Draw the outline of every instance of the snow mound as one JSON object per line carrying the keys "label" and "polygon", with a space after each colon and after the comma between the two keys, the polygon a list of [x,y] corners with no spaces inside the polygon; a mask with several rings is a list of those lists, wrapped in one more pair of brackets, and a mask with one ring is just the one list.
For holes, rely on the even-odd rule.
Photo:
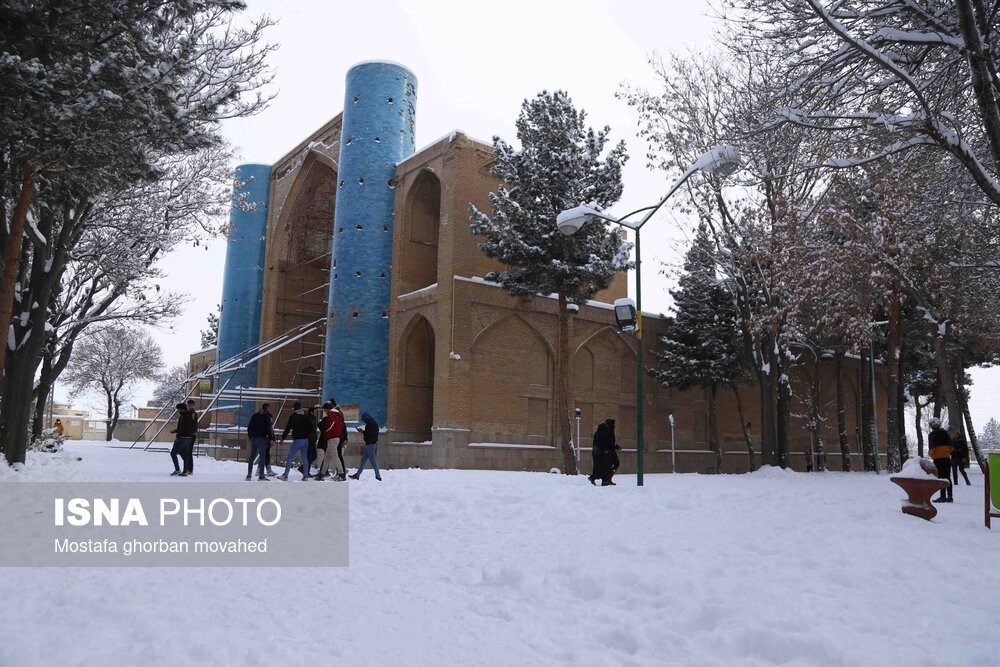
{"label": "snow mound", "polygon": [[763,465],[752,473],[753,478],[768,479],[790,479],[797,476],[796,472],[790,468],[783,468],[771,465]]}
{"label": "snow mound", "polygon": [[903,465],[902,470],[898,473],[894,474],[893,477],[920,479],[937,479],[936,475],[929,472],[922,464],[926,462],[931,469],[935,466],[927,459],[916,457],[908,459]]}

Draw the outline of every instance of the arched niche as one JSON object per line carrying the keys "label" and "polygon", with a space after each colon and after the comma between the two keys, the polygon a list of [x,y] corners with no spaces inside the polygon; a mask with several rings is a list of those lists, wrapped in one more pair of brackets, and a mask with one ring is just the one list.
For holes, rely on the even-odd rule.
{"label": "arched niche", "polygon": [[420,441],[432,440],[434,377],[435,339],[433,327],[425,317],[418,315],[409,324],[401,340],[398,365],[400,377],[396,414],[397,429],[404,438],[411,438]]}
{"label": "arched niche", "polygon": [[400,270],[403,282],[401,292],[406,293],[437,283],[438,249],[441,209],[441,186],[438,177],[429,170],[424,170],[416,177],[405,199],[404,217],[405,223],[402,239],[402,265]]}

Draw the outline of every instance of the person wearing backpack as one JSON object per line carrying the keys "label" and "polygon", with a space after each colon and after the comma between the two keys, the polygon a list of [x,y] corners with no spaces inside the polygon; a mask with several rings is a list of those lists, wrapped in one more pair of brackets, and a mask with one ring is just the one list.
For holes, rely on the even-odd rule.
{"label": "person wearing backpack", "polygon": [[335,469],[334,481],[342,481],[346,479],[343,455],[343,451],[347,438],[343,415],[334,399],[327,403],[329,406],[327,414],[323,421],[323,426],[321,438],[327,442],[326,451],[316,479],[323,480],[327,476],[330,465],[336,453],[340,465]]}

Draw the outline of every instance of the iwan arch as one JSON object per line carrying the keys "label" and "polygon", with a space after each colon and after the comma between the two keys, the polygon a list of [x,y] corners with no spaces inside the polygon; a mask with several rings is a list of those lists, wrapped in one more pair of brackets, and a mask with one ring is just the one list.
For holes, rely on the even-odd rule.
{"label": "iwan arch", "polygon": [[[326,316],[326,334],[306,337],[263,359],[242,378],[244,386],[311,388],[372,413],[387,429],[379,457],[389,466],[548,470],[563,463],[555,438],[556,299],[540,296],[524,301],[481,278],[500,266],[480,252],[469,225],[468,204],[489,210],[488,195],[499,183],[490,173],[493,148],[457,131],[420,150],[414,151],[417,88],[415,76],[400,65],[373,61],[350,69],[344,110],[272,165],[244,165],[238,175],[226,270],[219,356],[224,359],[292,328]],[[573,406],[581,409],[582,444],[586,455],[597,422],[616,418],[624,472],[635,469],[635,340],[616,331],[609,303],[628,294],[625,275],[571,316]],[[671,431],[667,416],[674,414],[678,469],[692,471],[719,471],[718,456],[708,448],[708,405],[701,391],[677,391],[646,382],[645,467],[650,472],[670,470]],[[747,469],[747,458],[732,396],[721,395],[719,407],[723,471],[741,472]],[[793,465],[808,446],[808,432],[793,427]],[[756,390],[743,391],[745,413],[758,420]],[[663,324],[655,316],[646,316],[646,339],[652,344]],[[856,403],[856,378],[848,389],[849,405]],[[647,347],[646,366],[657,364]],[[852,431],[857,417],[848,415]]]}

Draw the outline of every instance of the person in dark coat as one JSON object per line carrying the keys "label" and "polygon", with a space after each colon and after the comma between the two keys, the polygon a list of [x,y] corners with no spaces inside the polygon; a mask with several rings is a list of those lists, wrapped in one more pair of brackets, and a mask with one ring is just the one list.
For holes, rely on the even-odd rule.
{"label": "person in dark coat", "polygon": [[938,471],[938,478],[945,480],[948,484],[941,492],[937,502],[953,502],[953,489],[950,472],[951,458],[953,447],[951,438],[947,431],[942,428],[941,421],[935,417],[928,421],[931,428],[928,437],[928,454],[932,459]]}
{"label": "person in dark coat", "polygon": [[265,474],[266,458],[266,453],[271,443],[274,439],[273,426],[273,419],[269,411],[270,405],[265,402],[260,410],[252,415],[247,427],[247,434],[249,441],[250,452],[248,458],[248,473],[245,481],[251,481],[255,459],[258,463],[258,480],[267,481]]}
{"label": "person in dark coat", "polygon": [[303,480],[308,480],[310,476],[308,453],[308,445],[310,433],[315,429],[314,421],[310,419],[305,410],[303,410],[300,402],[295,402],[293,406],[293,413],[288,419],[286,426],[280,439],[281,443],[291,432],[292,438],[292,443],[287,455],[284,473],[278,477],[283,481],[287,481],[294,457],[298,453],[302,464],[300,470],[303,476]]}
{"label": "person in dark coat", "polygon": [[[170,454],[175,470],[171,476],[187,476],[192,474],[189,465],[194,438],[197,431],[197,425],[184,403],[177,403],[176,408],[178,418],[177,427],[170,432],[176,435]],[[183,471],[178,462],[179,455],[184,465]]]}
{"label": "person in dark coat", "polygon": [[972,486],[965,470],[969,465],[969,448],[966,440],[960,429],[954,429],[951,431],[953,451],[951,455],[951,466],[953,478],[953,483],[957,485],[960,472],[967,486]]}
{"label": "person in dark coat", "polygon": [[621,449],[617,444],[615,429],[615,419],[605,419],[605,423],[608,427],[610,434],[611,445],[609,457],[610,457],[611,469],[610,475],[606,479],[607,485],[614,485],[611,479],[618,469],[620,465],[620,461],[618,453]]}
{"label": "person in dark coat", "polygon": [[188,455],[185,461],[185,464],[189,474],[193,474],[193,458],[195,445],[198,439],[198,432],[200,427],[199,422],[200,418],[196,409],[196,403],[194,399],[190,399],[186,401],[187,410],[193,423],[193,430],[191,442],[191,446],[188,450]]}
{"label": "person in dark coat", "polygon": [[[318,459],[318,443],[320,435],[319,426],[319,419],[316,413],[316,407],[310,407],[305,411],[313,425],[308,437],[307,453],[309,462],[309,472],[311,475],[313,463]],[[303,466],[298,469],[303,473]]]}
{"label": "person in dark coat", "polygon": [[358,426],[357,430],[363,434],[365,450],[362,456],[356,473],[349,476],[358,481],[367,461],[371,461],[372,467],[374,470],[376,479],[381,481],[380,472],[376,456],[378,438],[379,436],[379,425],[369,413],[365,412],[360,415],[364,426]]}
{"label": "person in dark coat", "polygon": [[613,450],[610,430],[607,424],[602,421],[598,426],[593,436],[592,443],[592,447],[593,469],[592,473],[588,478],[592,485],[596,485],[596,480],[601,478],[603,487],[605,479],[610,479],[612,460],[609,453]]}

